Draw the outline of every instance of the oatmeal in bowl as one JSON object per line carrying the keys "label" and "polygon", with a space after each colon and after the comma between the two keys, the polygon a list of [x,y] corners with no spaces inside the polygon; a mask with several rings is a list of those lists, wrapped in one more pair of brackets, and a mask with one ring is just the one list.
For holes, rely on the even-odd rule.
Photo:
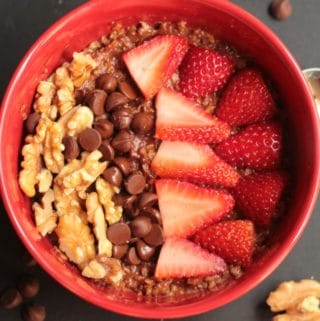
{"label": "oatmeal in bowl", "polygon": [[6,209],[17,233],[36,260],[53,278],[80,297],[107,310],[143,318],[169,318],[190,316],[217,308],[241,296],[256,286],[275,269],[290,251],[303,231],[315,204],[319,176],[318,123],[310,94],[299,68],[282,43],[259,21],[228,1],[213,0],[207,1],[155,0],[151,4],[142,0],[113,2],[111,7],[106,0],[96,0],[88,2],[61,19],[39,38],[21,62],[9,85],[2,104],[0,120],[0,187]]}
{"label": "oatmeal in bowl", "polygon": [[99,287],[114,287],[120,290],[130,290],[153,301],[166,296],[185,296],[219,290],[243,275],[266,245],[285,209],[284,193],[290,175],[284,170],[282,125],[276,98],[265,75],[248,59],[240,56],[236,50],[199,28],[191,28],[185,21],[148,23],[143,22],[127,27],[114,23],[110,34],[92,43],[83,51],[74,53],[72,61],[59,66],[48,79],[39,83],[33,106],[34,110],[24,122],[27,134],[23,148],[19,184],[24,193],[31,198],[35,225],[41,235],[48,238],[66,260],[77,267],[83,276]]}

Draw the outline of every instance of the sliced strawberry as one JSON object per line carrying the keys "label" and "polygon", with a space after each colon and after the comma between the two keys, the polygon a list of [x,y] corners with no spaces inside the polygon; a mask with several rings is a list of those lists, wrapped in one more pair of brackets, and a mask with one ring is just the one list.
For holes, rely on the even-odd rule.
{"label": "sliced strawberry", "polygon": [[160,35],[123,54],[123,59],[131,75],[146,98],[152,98],[168,80],[177,69],[188,49],[188,41],[181,37],[173,35]]}
{"label": "sliced strawberry", "polygon": [[223,259],[202,249],[190,241],[184,239],[174,238],[168,238],[162,247],[155,271],[155,277],[158,279],[181,278],[186,277],[195,277],[213,275],[225,271],[226,265]]}
{"label": "sliced strawberry", "polygon": [[173,178],[211,185],[220,185],[228,187],[234,187],[237,183],[240,177],[236,170],[231,166],[218,157],[208,145],[201,145],[185,142],[173,142],[163,141],[160,146],[152,162],[152,168],[159,177],[166,178]]}
{"label": "sliced strawberry", "polygon": [[255,247],[255,243],[256,239],[255,235],[254,226],[252,222],[248,220],[231,220],[229,221],[222,221],[212,225],[198,232],[194,237],[194,241],[209,251],[221,256],[227,263],[240,265],[243,267],[249,266],[252,261],[252,257]]}
{"label": "sliced strawberry", "polygon": [[233,126],[237,126],[254,123],[268,119],[274,115],[276,111],[276,105],[268,87],[265,82],[260,72],[254,68],[249,68],[241,71],[232,79],[226,88],[220,100],[216,113],[218,117]]}
{"label": "sliced strawberry", "polygon": [[226,139],[230,134],[231,130],[229,125],[215,117],[204,111],[202,107],[185,97],[183,95],[168,88],[162,88],[159,92],[156,99],[157,118],[156,123],[156,137],[163,140],[174,141],[187,141],[206,144],[207,143],[218,143]]}
{"label": "sliced strawberry", "polygon": [[225,191],[200,187],[190,183],[167,179],[161,179],[156,182],[156,188],[159,202],[159,206],[163,224],[164,237],[187,237],[193,234],[199,229],[223,218],[234,206],[234,200],[232,196]]}
{"label": "sliced strawberry", "polygon": [[215,148],[215,152],[223,159],[229,163],[241,167],[247,167],[257,169],[269,169],[277,167],[279,165],[282,151],[282,132],[280,124],[275,122],[268,123],[253,124],[234,135],[229,137],[227,140],[221,143]]}
{"label": "sliced strawberry", "polygon": [[235,195],[238,208],[240,209],[244,216],[253,220],[256,224],[264,227],[269,225],[275,213],[275,211],[287,182],[287,174],[277,171],[271,171],[273,172],[255,173],[241,178],[235,189]]}
{"label": "sliced strawberry", "polygon": [[217,51],[213,49],[210,50],[205,48],[191,46],[180,67],[180,89],[183,94],[188,97],[193,98],[201,97],[208,94],[211,94],[219,90],[227,83],[235,68],[235,61],[229,55]]}

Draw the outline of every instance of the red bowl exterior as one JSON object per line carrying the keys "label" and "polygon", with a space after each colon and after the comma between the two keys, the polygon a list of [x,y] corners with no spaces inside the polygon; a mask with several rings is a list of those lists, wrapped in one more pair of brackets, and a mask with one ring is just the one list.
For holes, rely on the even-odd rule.
{"label": "red bowl exterior", "polygon": [[[292,56],[278,38],[261,22],[240,8],[225,0],[118,0],[94,0],[83,5],[62,18],[43,34],[27,53],[16,70],[8,87],[2,103],[0,123],[0,180],[2,197],[8,214],[17,233],[31,253],[43,268],[55,279],[71,291],[86,300],[108,310],[127,315],[146,318],[175,318],[193,315],[217,308],[241,296],[256,286],[276,268],[291,250],[307,224],[315,204],[319,188],[319,137],[320,129],[312,98],[299,67]],[[213,32],[218,38],[226,40],[245,54],[252,56],[273,81],[285,107],[295,148],[293,161],[296,175],[292,197],[285,222],[277,239],[263,257],[258,260],[246,275],[219,292],[206,295],[202,297],[184,298],[158,303],[137,300],[136,296],[128,293],[119,294],[112,290],[105,292],[95,288],[79,276],[77,272],[62,260],[46,239],[41,238],[35,230],[31,215],[30,202],[20,191],[17,180],[20,148],[22,141],[23,121],[30,109],[37,83],[45,78],[66,59],[70,59],[72,52],[83,49],[87,45],[109,31],[108,23],[112,21],[120,21],[127,25],[141,20],[154,21],[165,20],[186,20],[192,25],[201,27]]]}

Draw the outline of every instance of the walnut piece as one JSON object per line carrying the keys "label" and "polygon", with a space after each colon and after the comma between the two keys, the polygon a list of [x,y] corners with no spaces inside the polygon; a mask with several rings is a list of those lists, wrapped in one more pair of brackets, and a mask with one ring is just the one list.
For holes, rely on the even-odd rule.
{"label": "walnut piece", "polygon": [[320,294],[320,283],[314,280],[302,280],[298,282],[289,281],[281,283],[276,290],[270,293],[267,302],[273,312],[287,311],[286,313],[278,315],[273,318],[273,321],[320,321],[320,315],[319,302]]}
{"label": "walnut piece", "polygon": [[19,184],[23,192],[29,197],[35,196],[36,192],[35,186],[38,182],[38,175],[40,171],[41,167],[41,160],[40,155],[41,149],[41,145],[34,140],[31,136],[29,136],[28,143],[23,146],[22,151],[23,160],[21,164],[22,169],[19,174]]}
{"label": "walnut piece", "polygon": [[63,167],[59,173],[56,178],[57,184],[62,188],[63,192],[70,195],[73,191],[77,192],[80,198],[85,199],[86,197],[86,189],[100,176],[107,166],[107,162],[99,162],[99,160],[102,156],[102,153],[97,150],[91,153],[83,152],[81,155],[81,160],[75,159]]}
{"label": "walnut piece", "polygon": [[92,126],[94,120],[94,116],[92,111],[89,107],[83,106],[78,106],[76,110],[71,116],[67,123],[66,127],[67,135],[71,136],[75,136],[79,134],[85,129]]}
{"label": "walnut piece", "polygon": [[107,230],[107,226],[103,209],[99,201],[97,192],[93,192],[87,195],[86,204],[88,218],[88,222],[92,223],[94,227],[93,228],[94,233],[98,242],[98,255],[105,255],[108,257],[112,257],[112,243],[107,239],[106,234]]}
{"label": "walnut piece", "polygon": [[32,207],[34,211],[34,215],[36,226],[38,231],[42,236],[46,236],[46,235],[51,233],[55,229],[57,221],[57,215],[54,211],[52,207],[52,204],[54,200],[54,193],[52,189],[49,189],[44,195],[41,200],[41,204],[37,203],[38,202],[34,203]]}
{"label": "walnut piece", "polygon": [[46,193],[50,188],[51,187],[53,178],[51,172],[47,169],[41,169],[40,173],[38,173],[37,177],[36,177],[38,181],[38,189],[40,193]]}
{"label": "walnut piece", "polygon": [[105,268],[106,272],[106,276],[104,277],[104,281],[110,284],[112,284],[117,285],[122,279],[124,274],[120,260],[113,258],[111,258],[104,256],[101,255],[96,258],[99,263]]}
{"label": "walnut piece", "polygon": [[56,95],[56,102],[60,115],[63,115],[75,106],[74,84],[73,83],[71,78],[70,77],[67,67],[64,66],[57,69],[54,75],[54,80],[55,84],[58,89]]}
{"label": "walnut piece", "polygon": [[34,110],[48,117],[53,120],[57,117],[57,109],[55,105],[53,105],[53,99],[56,93],[56,88],[53,82],[49,80],[45,81],[40,81],[40,82],[37,88],[37,92],[35,101],[34,106]]}
{"label": "walnut piece", "polygon": [[90,230],[89,226],[85,224],[79,216],[74,213],[70,213],[64,215],[59,218],[59,222],[56,231],[57,235],[59,239],[59,247],[67,256],[69,260],[77,264],[80,268],[84,266],[91,260],[95,257],[95,253],[94,238]]}
{"label": "walnut piece", "polygon": [[111,185],[107,181],[100,177],[96,180],[96,189],[98,193],[100,202],[103,206],[105,211],[105,215],[106,219],[110,225],[115,223],[119,221],[121,219],[122,215],[122,207],[120,206],[116,206],[114,202],[112,200],[113,195],[117,194],[120,190],[116,187]]}
{"label": "walnut piece", "polygon": [[89,79],[90,76],[93,69],[97,67],[97,63],[96,62],[91,56],[86,54],[82,52],[78,53],[79,52],[75,52],[73,55],[73,59],[72,61],[69,69],[71,74],[71,79],[73,80],[74,86],[78,88],[82,86],[85,81]]}
{"label": "walnut piece", "polygon": [[82,272],[82,275],[88,278],[97,279],[103,279],[106,275],[106,271],[102,264],[100,263],[95,259],[94,259],[88,263],[84,268]]}

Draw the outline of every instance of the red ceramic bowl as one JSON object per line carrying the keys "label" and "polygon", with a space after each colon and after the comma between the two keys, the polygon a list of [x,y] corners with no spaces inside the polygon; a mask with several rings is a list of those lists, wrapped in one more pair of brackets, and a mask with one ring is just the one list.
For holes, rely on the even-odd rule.
{"label": "red ceramic bowl", "polygon": [[[147,318],[171,318],[188,316],[214,309],[238,298],[257,285],[275,269],[291,250],[308,222],[316,200],[319,186],[319,124],[312,99],[304,79],[295,60],[277,37],[257,19],[228,1],[214,0],[95,0],[87,3],[62,18],[43,34],[27,53],[18,67],[9,85],[2,103],[0,125],[0,178],[2,195],[7,212],[19,236],[40,265],[55,279],[71,291],[86,300],[108,310],[128,315]],[[85,280],[73,269],[59,258],[47,239],[41,238],[35,229],[31,217],[30,202],[19,189],[17,178],[19,166],[19,157],[22,140],[23,121],[29,111],[38,82],[48,77],[51,72],[64,61],[70,58],[73,51],[81,50],[92,41],[109,32],[111,21],[120,21],[126,25],[142,20],[149,21],[165,20],[185,20],[194,26],[198,26],[210,31],[219,38],[226,40],[244,53],[252,56],[273,81],[284,105],[289,119],[291,140],[295,148],[291,160],[295,167],[294,188],[285,221],[278,236],[267,251],[244,276],[221,291],[200,297],[164,299],[160,302],[140,301],[131,293],[118,293],[112,289],[106,292],[96,289]]]}

